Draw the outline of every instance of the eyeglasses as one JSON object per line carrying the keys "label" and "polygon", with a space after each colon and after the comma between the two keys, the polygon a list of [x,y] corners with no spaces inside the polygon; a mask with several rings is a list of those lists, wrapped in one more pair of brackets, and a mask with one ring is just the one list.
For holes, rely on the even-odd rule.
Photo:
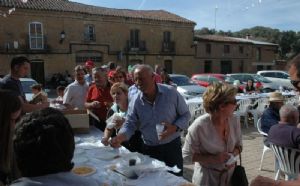
{"label": "eyeglasses", "polygon": [[236,105],[237,104],[237,100],[236,99],[232,99],[234,100],[225,101],[225,104],[231,104]]}
{"label": "eyeglasses", "polygon": [[300,81],[300,80],[290,80],[291,84],[296,88],[300,88],[298,85],[299,85]]}

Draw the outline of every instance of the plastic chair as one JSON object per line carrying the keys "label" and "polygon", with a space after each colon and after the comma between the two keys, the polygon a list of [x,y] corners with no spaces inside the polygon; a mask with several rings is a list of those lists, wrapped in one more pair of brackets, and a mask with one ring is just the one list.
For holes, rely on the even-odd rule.
{"label": "plastic chair", "polygon": [[250,107],[252,107],[248,112],[252,114],[254,123],[255,124],[257,123],[259,116],[260,118],[267,106],[268,106],[269,102],[267,98],[260,98],[256,100]]}
{"label": "plastic chair", "polygon": [[[260,165],[259,170],[262,170],[263,160],[266,152],[271,150],[272,149],[264,144],[263,148],[263,152],[262,153]],[[256,125],[257,129],[259,133],[260,134],[264,136],[268,136],[268,134],[262,131],[261,126],[261,118],[259,118]]]}
{"label": "plastic chair", "polygon": [[294,179],[296,179],[297,178],[299,174],[300,158],[300,150],[286,147],[278,146],[280,145],[271,144],[271,147],[277,159],[279,164],[279,168],[276,174],[275,179],[276,180],[280,179],[279,178],[280,172],[284,173],[285,175],[285,180]]}
{"label": "plastic chair", "polygon": [[191,116],[191,120],[190,118],[189,124],[192,124],[195,119],[199,116],[197,110],[201,107],[201,103],[193,102],[189,102],[187,103]]}
{"label": "plastic chair", "polygon": [[239,100],[237,103],[238,106],[238,110],[235,111],[235,113],[239,118],[239,120],[242,115],[244,118],[244,123],[247,129],[248,127],[248,115],[249,107],[251,103],[251,99],[241,99],[243,100]]}

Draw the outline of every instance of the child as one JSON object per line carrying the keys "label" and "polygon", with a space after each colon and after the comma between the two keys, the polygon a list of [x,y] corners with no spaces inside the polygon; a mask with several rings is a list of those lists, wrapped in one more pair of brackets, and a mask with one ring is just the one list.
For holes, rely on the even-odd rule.
{"label": "child", "polygon": [[34,94],[32,100],[28,102],[30,103],[33,104],[36,104],[48,102],[48,98],[46,93],[42,91],[42,85],[40,84],[35,84],[31,86],[32,92]]}

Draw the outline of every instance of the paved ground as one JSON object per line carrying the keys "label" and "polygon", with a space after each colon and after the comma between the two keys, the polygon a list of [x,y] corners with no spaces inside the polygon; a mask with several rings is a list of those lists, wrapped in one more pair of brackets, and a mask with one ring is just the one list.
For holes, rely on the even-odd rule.
{"label": "paved ground", "polygon": [[[275,175],[274,170],[274,156],[272,152],[271,151],[267,151],[264,158],[263,162],[263,166],[261,171],[259,170],[260,162],[261,157],[263,148],[262,136],[260,135],[259,134],[253,124],[250,124],[248,129],[244,128],[242,128],[243,138],[243,143],[242,162],[244,167],[245,167],[247,175],[249,182],[258,175],[269,177],[274,179]],[[184,167],[184,176],[187,180],[191,181],[192,176],[193,172],[193,164],[185,164]]]}

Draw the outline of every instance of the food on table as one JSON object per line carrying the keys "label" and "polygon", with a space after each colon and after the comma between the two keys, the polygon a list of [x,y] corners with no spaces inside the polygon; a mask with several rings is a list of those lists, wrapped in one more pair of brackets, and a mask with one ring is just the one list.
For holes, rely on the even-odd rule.
{"label": "food on table", "polygon": [[86,176],[92,174],[96,172],[96,169],[92,167],[86,166],[79,166],[72,169],[72,171],[73,173],[81,176]]}

